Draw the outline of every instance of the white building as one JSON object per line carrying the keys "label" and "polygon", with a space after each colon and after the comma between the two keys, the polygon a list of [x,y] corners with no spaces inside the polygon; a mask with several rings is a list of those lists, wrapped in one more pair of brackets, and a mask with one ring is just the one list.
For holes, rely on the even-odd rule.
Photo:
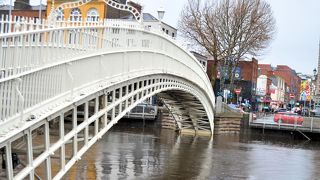
{"label": "white building", "polygon": [[267,92],[267,79],[268,79],[266,75],[260,75],[257,80],[257,82],[256,95],[261,96],[265,96]]}
{"label": "white building", "polygon": [[[149,13],[143,13],[143,20],[142,22],[145,28],[148,29],[160,29],[165,33],[174,38],[178,37],[177,36],[177,29],[173,27],[162,21],[161,21]],[[133,19],[133,16],[131,15],[127,16],[122,18],[123,19]]]}
{"label": "white building", "polygon": [[274,76],[270,79],[272,79],[272,83],[270,88],[271,94],[271,98],[274,103],[277,107],[279,107],[284,104],[285,98],[285,80],[278,76]]}
{"label": "white building", "polygon": [[156,18],[149,13],[143,13],[143,23],[146,28],[153,29],[157,29],[161,28],[161,30],[170,36],[174,38],[177,36],[177,29],[167,24],[162,21],[161,22]]}
{"label": "white building", "polygon": [[191,52],[200,63],[203,67],[205,71],[206,73],[207,71],[208,58],[207,57],[200,54],[196,52],[192,51]]}

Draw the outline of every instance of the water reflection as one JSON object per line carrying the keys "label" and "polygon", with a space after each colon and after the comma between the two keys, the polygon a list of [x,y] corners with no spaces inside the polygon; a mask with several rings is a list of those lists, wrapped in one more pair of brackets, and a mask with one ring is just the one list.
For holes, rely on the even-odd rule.
{"label": "water reflection", "polygon": [[85,155],[71,170],[65,177],[65,179],[315,179],[320,177],[318,170],[320,169],[320,155],[319,151],[320,147],[319,143],[303,143],[303,141],[294,141],[287,137],[279,138],[257,135],[243,135],[215,136],[215,138],[187,136],[179,136],[174,132],[170,130],[159,129],[157,125],[149,123],[146,128],[140,123],[124,122],[119,124],[115,127],[96,144]]}

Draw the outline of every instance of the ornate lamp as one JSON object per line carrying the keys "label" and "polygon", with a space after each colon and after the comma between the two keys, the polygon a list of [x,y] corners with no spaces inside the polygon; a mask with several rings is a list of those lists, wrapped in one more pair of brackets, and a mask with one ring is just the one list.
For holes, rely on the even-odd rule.
{"label": "ornate lamp", "polygon": [[164,8],[162,7],[160,7],[157,12],[158,14],[158,18],[160,22],[161,22],[164,16],[165,12]]}

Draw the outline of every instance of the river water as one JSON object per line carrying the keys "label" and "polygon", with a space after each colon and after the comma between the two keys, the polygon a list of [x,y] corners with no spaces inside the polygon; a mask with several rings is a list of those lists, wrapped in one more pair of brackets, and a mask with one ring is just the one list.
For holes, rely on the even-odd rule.
{"label": "river water", "polygon": [[294,140],[289,136],[253,134],[243,133],[239,135],[219,135],[212,138],[204,137],[198,137],[183,135],[178,135],[173,130],[160,129],[158,125],[154,123],[147,123],[144,127],[142,122],[124,121],[120,123],[120,120],[99,142],[95,144],[73,168],[65,175],[64,179],[184,179],[231,179],[251,179],[264,180],[262,179],[303,180],[320,179],[320,143],[311,141],[309,142],[302,140]]}

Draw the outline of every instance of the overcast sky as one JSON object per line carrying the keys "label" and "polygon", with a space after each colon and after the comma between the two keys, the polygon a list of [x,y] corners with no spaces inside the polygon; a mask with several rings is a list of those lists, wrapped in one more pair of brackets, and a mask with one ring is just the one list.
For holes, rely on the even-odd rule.
{"label": "overcast sky", "polygon": [[[274,12],[274,16],[276,20],[277,32],[271,45],[270,48],[265,51],[263,56],[258,57],[260,63],[266,63],[271,64],[274,66],[284,64],[289,66],[298,72],[312,74],[313,69],[317,67],[319,47],[320,31],[320,0],[265,0],[270,3]],[[163,21],[175,27],[176,27],[182,7],[183,7],[187,0],[132,0],[139,3],[144,6],[144,12],[148,12],[157,17],[157,9],[161,6],[165,9],[166,13]]]}
{"label": "overcast sky", "polygon": [[[277,32],[272,43],[271,43],[270,48],[266,49],[263,56],[257,57],[261,63],[266,63],[271,64],[274,66],[284,64],[289,66],[299,72],[310,74],[312,74],[313,69],[317,67],[319,49],[320,31],[320,0],[265,0],[271,4],[274,14],[276,20]],[[166,12],[163,21],[175,27],[176,27],[180,14],[181,10],[187,1],[188,0],[134,0],[132,1],[137,2],[144,6],[144,11],[152,14],[157,18],[157,10],[162,6]],[[41,0],[29,0],[32,4],[37,5]],[[1,1],[6,1],[10,2],[10,0],[0,0]],[[42,0],[44,3],[46,0]]]}

